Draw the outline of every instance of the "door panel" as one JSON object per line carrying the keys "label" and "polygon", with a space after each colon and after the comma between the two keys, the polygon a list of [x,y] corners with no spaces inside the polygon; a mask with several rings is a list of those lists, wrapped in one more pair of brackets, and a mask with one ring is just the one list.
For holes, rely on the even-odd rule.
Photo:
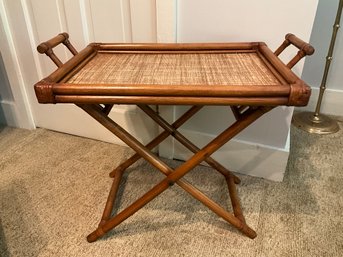
{"label": "door panel", "polygon": [[[26,0],[18,1],[4,0],[9,23],[16,47],[16,54],[21,64],[21,71],[25,82],[25,86],[36,126],[63,132],[121,144],[121,142],[90,118],[74,105],[41,105],[37,103],[33,89],[33,84],[46,76],[57,68],[48,57],[39,54],[35,49],[38,44],[47,40],[64,31],[69,33],[70,40],[77,50],[82,50],[89,42],[156,42],[156,2],[152,0],[142,0],[138,1],[126,0],[51,0],[44,1],[38,0]],[[138,137],[141,141],[146,142],[156,134],[157,127],[144,116],[141,111],[132,106],[116,105],[110,114],[125,128]],[[53,50],[63,63],[70,58],[71,54],[62,45],[57,47]],[[19,15],[20,19],[16,19]]]}

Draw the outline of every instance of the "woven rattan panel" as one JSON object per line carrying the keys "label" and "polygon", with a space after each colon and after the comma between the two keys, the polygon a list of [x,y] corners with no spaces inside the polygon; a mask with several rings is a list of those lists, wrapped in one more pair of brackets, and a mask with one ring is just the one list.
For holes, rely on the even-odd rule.
{"label": "woven rattan panel", "polygon": [[121,53],[99,53],[84,67],[69,79],[67,83],[82,84],[154,84],[177,85],[274,85],[280,83],[256,53],[252,52],[246,53],[170,53],[166,54],[150,53],[137,53],[133,54]]}

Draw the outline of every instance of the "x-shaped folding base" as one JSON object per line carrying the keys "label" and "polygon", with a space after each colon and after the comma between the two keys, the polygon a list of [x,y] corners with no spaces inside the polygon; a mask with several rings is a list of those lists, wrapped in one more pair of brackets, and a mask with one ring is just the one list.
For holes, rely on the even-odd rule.
{"label": "x-shaped folding base", "polygon": [[[247,127],[265,113],[272,109],[272,107],[231,107],[236,117],[236,121],[219,135],[204,147],[200,149],[182,135],[177,129],[198,111],[203,107],[201,106],[193,106],[176,121],[172,124],[168,123],[147,105],[139,105],[140,110],[141,109],[165,130],[151,142],[145,146],[132,136],[120,126],[107,116],[111,107],[106,104],[104,108],[99,105],[78,105],[80,107],[135,151],[137,153],[124,162],[111,172],[109,176],[114,177],[113,182],[100,223],[97,229],[87,237],[88,242],[93,242],[118,225],[175,183],[214,212],[250,238],[256,238],[256,232],[246,224],[239,202],[235,185],[241,182],[237,177],[209,156],[214,152]],[[123,173],[128,167],[137,161],[141,157],[167,176],[165,178],[128,207],[112,218],[111,214],[116,196]],[[226,179],[233,209],[233,214],[227,211],[196,188],[184,179],[182,177],[203,161],[206,161],[209,165],[222,174]],[[174,170],[167,165],[154,154],[150,151],[169,136],[171,135],[182,144],[194,153],[192,157]]]}

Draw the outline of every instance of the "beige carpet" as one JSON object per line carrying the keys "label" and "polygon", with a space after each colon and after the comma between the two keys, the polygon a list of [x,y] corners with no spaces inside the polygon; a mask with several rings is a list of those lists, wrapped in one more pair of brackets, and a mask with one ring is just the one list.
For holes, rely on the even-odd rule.
{"label": "beige carpet", "polygon": [[[291,154],[284,182],[278,183],[241,175],[242,183],[238,188],[247,222],[258,232],[257,239],[252,240],[242,235],[176,186],[169,189],[102,239],[92,244],[87,243],[86,237],[98,224],[111,182],[108,176],[109,171],[132,153],[127,148],[41,129],[30,131],[0,126],[0,256],[169,256],[263,256],[343,256],[343,188],[343,132],[325,136],[311,135],[296,129],[292,129]],[[125,183],[121,189],[121,206],[126,206],[164,176],[142,161],[128,171],[125,177]],[[227,189],[223,179],[209,168],[199,167],[190,173],[187,178],[219,203],[229,206]],[[174,168],[179,162],[165,160]]]}

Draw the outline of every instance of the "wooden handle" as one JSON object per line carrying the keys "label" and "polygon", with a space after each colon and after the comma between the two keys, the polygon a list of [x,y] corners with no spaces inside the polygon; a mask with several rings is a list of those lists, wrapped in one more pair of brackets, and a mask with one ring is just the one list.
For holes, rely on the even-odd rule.
{"label": "wooden handle", "polygon": [[291,68],[298,63],[301,59],[307,55],[311,55],[314,53],[315,49],[310,45],[294,35],[290,33],[288,33],[285,37],[284,41],[274,53],[278,57],[288,46],[292,44],[293,45],[299,49],[298,53],[294,56],[292,60],[287,64],[287,67]]}
{"label": "wooden handle", "polygon": [[58,45],[62,43],[65,45],[74,56],[78,54],[78,52],[77,51],[69,41],[69,37],[68,33],[64,32],[59,34],[53,38],[39,45],[38,44],[37,51],[42,54],[45,54],[50,57],[51,60],[60,68],[63,64],[60,60],[54,53],[52,49]]}
{"label": "wooden handle", "polygon": [[289,33],[285,36],[285,39],[289,41],[291,44],[295,46],[300,50],[304,51],[306,55],[312,55],[314,53],[315,49],[309,44],[305,42],[293,34]]}
{"label": "wooden handle", "polygon": [[64,32],[59,34],[53,38],[45,42],[38,45],[37,50],[39,53],[43,54],[50,50],[51,49],[55,47],[61,43],[66,42],[64,41],[68,40],[69,36],[68,34]]}

